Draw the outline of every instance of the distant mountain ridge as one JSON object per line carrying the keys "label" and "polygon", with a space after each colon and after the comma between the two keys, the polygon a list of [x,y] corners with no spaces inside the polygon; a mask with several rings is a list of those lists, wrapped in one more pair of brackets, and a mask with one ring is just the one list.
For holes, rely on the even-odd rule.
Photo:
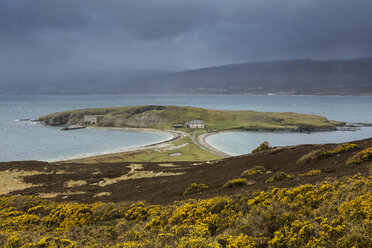
{"label": "distant mountain ridge", "polygon": [[130,73],[124,71],[97,71],[71,75],[48,80],[35,78],[27,80],[23,83],[8,83],[0,82],[0,94],[106,94],[167,93],[201,94],[285,94],[334,95],[372,95],[372,57],[347,60],[314,60],[308,59],[243,63],[176,72],[160,71],[138,71]]}
{"label": "distant mountain ridge", "polygon": [[179,86],[178,90],[187,93],[222,93],[235,94],[239,93],[250,94],[268,94],[266,93],[288,94],[372,94],[372,58],[362,58],[364,59],[344,60],[337,60],[321,61],[308,59],[266,62],[255,62],[236,64],[179,72],[160,76],[152,80],[152,82],[157,82],[163,87],[173,82]]}

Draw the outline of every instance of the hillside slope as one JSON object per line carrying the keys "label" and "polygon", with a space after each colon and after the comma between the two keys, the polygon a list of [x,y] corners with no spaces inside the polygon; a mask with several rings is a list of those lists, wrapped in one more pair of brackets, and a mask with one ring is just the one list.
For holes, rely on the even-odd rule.
{"label": "hillside slope", "polygon": [[[362,150],[372,146],[372,138],[355,142],[357,149],[326,156],[320,155],[307,163],[298,162],[302,157],[315,151],[330,150],[337,148],[339,144],[315,145],[304,145],[271,149],[267,151],[207,162],[146,162],[136,163],[132,162],[87,164],[69,163],[24,162],[12,162],[0,163],[0,170],[3,175],[11,176],[8,171],[16,172],[15,176],[29,185],[25,189],[12,191],[11,194],[35,195],[48,196],[60,201],[75,200],[82,202],[107,201],[139,201],[143,200],[154,203],[167,203],[177,200],[187,199],[191,196],[182,194],[190,183],[203,183],[209,186],[208,190],[192,195],[197,198],[206,198],[221,195],[228,195],[248,190],[264,190],[270,187],[291,187],[308,183],[314,183],[329,179],[358,174],[366,176],[370,174],[371,164],[365,163],[349,165],[345,163]],[[222,186],[228,181],[237,178],[246,178],[249,183],[243,187],[223,188]],[[283,172],[294,177],[271,182],[265,182],[278,172]],[[248,169],[256,168],[258,166],[263,167],[260,173],[241,175]],[[313,170],[320,170],[320,173],[308,176],[298,176]],[[17,171],[27,171],[32,174],[17,174]],[[104,191],[107,195],[99,196]],[[4,191],[8,187],[3,186]]]}
{"label": "hillside slope", "polygon": [[317,95],[332,94],[348,95],[353,94],[372,94],[372,58],[363,58],[365,59],[343,60],[331,60],[327,61],[313,60],[307,59],[299,60],[256,62],[236,64],[185,71],[162,75],[155,77],[148,81],[148,85],[156,83],[158,86],[158,91],[162,91],[168,85],[173,83],[179,92],[190,93],[244,94],[261,94],[270,93],[293,94],[313,94]]}
{"label": "hillside slope", "polygon": [[277,148],[249,155],[202,163],[185,162],[169,163],[64,164],[57,164],[34,161],[0,163],[1,194],[8,194],[0,197],[0,245],[4,247],[71,247],[152,247],[209,247],[213,248],[242,247],[254,248],[259,247],[372,247],[371,228],[372,190],[371,185],[372,138],[347,144],[307,145]]}
{"label": "hillside slope", "polygon": [[220,94],[263,94],[272,93],[281,94],[336,95],[372,95],[372,58],[362,58],[347,60],[313,60],[309,59],[278,61],[254,62],[227,65],[174,72],[168,71],[134,70],[128,70],[120,68],[109,69],[92,68],[88,70],[64,69],[63,74],[56,77],[52,72],[20,74],[18,79],[7,80],[5,76],[0,85],[0,95],[9,94],[136,94],[140,93],[151,94],[157,93]]}

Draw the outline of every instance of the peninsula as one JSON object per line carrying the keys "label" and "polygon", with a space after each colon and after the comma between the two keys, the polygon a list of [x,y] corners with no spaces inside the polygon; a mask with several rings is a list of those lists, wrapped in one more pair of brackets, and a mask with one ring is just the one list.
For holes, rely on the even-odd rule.
{"label": "peninsula", "polygon": [[[39,118],[39,121],[47,125],[57,126],[68,125],[82,125],[102,127],[144,128],[168,130],[177,127],[181,127],[185,123],[196,119],[205,121],[205,130],[210,131],[240,130],[295,131],[321,131],[336,130],[337,125],[343,125],[344,123],[335,121],[331,121],[324,117],[315,115],[292,113],[294,112],[259,112],[246,110],[238,111],[214,110],[194,107],[180,106],[169,106],[150,105],[146,106],[116,107],[66,111],[47,115]],[[96,116],[96,120],[92,120],[92,116]]]}
{"label": "peninsula", "polygon": [[[238,111],[216,110],[183,106],[169,106],[149,105],[147,106],[115,107],[92,109],[85,109],[59,112],[40,117],[39,121],[46,125],[58,126],[75,125],[85,126],[89,128],[110,128],[130,130],[163,131],[169,131],[175,138],[165,142],[135,149],[126,150],[111,154],[103,154],[86,158],[74,159],[75,162],[93,163],[98,162],[121,162],[125,161],[138,162],[192,161],[206,161],[220,159],[229,155],[215,149],[205,142],[205,138],[212,133],[224,131],[248,130],[255,131],[261,130],[268,131],[291,131],[295,132],[324,131],[335,130],[344,123],[330,120],[321,116],[288,112],[283,113],[273,112],[260,112],[244,110]],[[189,125],[193,120],[197,120],[198,125]]]}

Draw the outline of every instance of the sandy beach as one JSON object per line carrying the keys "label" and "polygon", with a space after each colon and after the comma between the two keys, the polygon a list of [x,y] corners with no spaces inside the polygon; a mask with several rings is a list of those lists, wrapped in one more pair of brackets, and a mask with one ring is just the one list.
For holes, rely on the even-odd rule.
{"label": "sandy beach", "polygon": [[60,158],[46,160],[46,162],[58,162],[85,158],[99,156],[104,155],[115,154],[145,150],[150,149],[157,149],[169,146],[171,146],[173,142],[184,137],[189,136],[186,132],[173,130],[163,130],[143,128],[132,128],[110,127],[88,127],[88,129],[120,130],[124,131],[139,132],[156,132],[167,133],[172,135],[172,137],[168,139],[161,142],[156,143],[142,146],[135,147],[108,151],[95,153],[91,153],[82,155],[72,156]]}
{"label": "sandy beach", "polygon": [[210,150],[218,154],[219,154],[224,157],[229,157],[233,155],[224,152],[214,147],[208,143],[207,144],[206,138],[212,135],[219,134],[217,133],[232,132],[230,131],[217,131],[215,132],[210,132],[204,133],[198,136],[198,142],[203,146],[209,150]]}
{"label": "sandy beach", "polygon": [[[82,159],[92,157],[96,157],[106,155],[113,155],[117,154],[134,152],[146,150],[165,149],[169,146],[170,150],[173,146],[172,142],[173,142],[184,137],[191,136],[187,132],[174,130],[163,130],[144,128],[133,128],[111,127],[88,127],[88,129],[120,130],[124,131],[139,132],[158,132],[170,134],[172,138],[157,143],[141,146],[134,147],[101,152],[84,154],[82,155],[72,156],[46,160],[46,162],[66,162],[71,160]],[[206,138],[212,135],[225,132],[232,132],[230,131],[218,131],[216,132],[210,132],[199,135],[197,139],[198,143],[207,150],[222,157],[231,157],[232,155],[224,152],[214,147],[207,142]]]}

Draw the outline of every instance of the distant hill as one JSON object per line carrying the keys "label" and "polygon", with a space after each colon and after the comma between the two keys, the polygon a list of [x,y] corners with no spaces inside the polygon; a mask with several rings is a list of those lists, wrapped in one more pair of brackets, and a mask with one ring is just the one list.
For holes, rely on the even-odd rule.
{"label": "distant hill", "polygon": [[81,69],[68,67],[53,71],[47,71],[40,73],[36,70],[32,72],[21,72],[17,75],[8,76],[0,74],[0,95],[8,95],[13,94],[17,95],[24,94],[73,94],[123,94],[138,93],[139,88],[136,82],[148,80],[146,78],[153,78],[157,76],[170,73],[170,71],[150,70],[107,69],[103,68],[95,68]]}
{"label": "distant hill", "polygon": [[364,59],[319,61],[310,59],[267,62],[257,62],[227,65],[180,72],[158,76],[150,81],[159,86],[158,90],[163,91],[169,85],[177,85],[177,92],[188,93],[199,93],[236,94],[240,93],[249,94],[265,94],[269,93],[296,94],[339,94],[343,95],[354,94],[372,94],[372,58],[362,58]]}
{"label": "distant hill", "polygon": [[372,95],[372,57],[348,60],[329,60],[325,61],[308,59],[265,62],[254,62],[229,65],[176,72],[139,70],[135,71],[121,70],[106,70],[66,71],[61,76],[49,75],[34,75],[30,77],[22,75],[16,80],[0,81],[0,94],[121,94],[148,93],[227,94],[308,94],[321,95],[325,94],[354,95]]}

